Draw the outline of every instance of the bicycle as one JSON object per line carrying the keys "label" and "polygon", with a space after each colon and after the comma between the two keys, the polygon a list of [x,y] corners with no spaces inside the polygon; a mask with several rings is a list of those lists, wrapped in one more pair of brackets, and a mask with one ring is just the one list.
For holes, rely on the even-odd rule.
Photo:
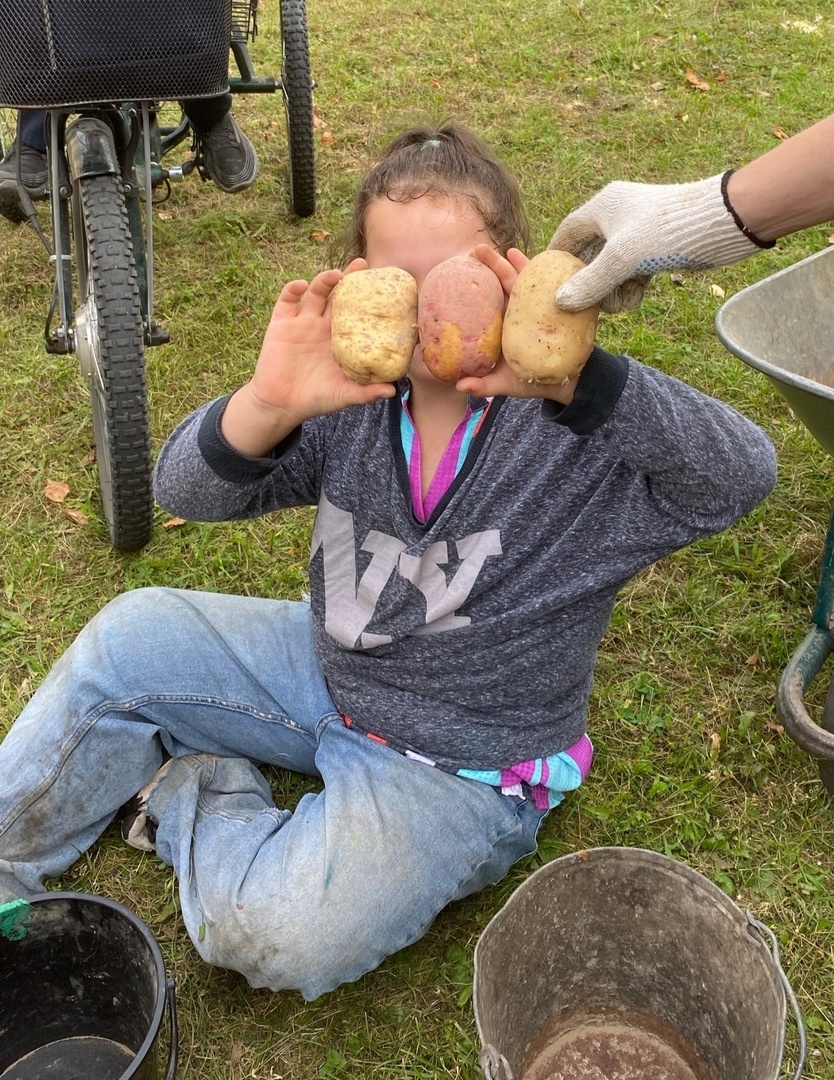
{"label": "bicycle", "polygon": [[[256,74],[247,43],[257,34],[258,0],[59,0],[0,0],[0,159],[13,138],[7,110],[23,108],[48,109],[46,127],[50,236],[46,235],[27,191],[19,184],[20,220],[28,220],[39,234],[54,266],[54,284],[44,332],[47,353],[74,353],[90,392],[100,493],[111,544],[120,551],[138,551],[151,539],[153,521],[152,466],[144,349],[165,344],[170,336],[154,318],[152,212],[161,191],[167,199],[171,184],[202,168],[197,143],[192,137],[192,155],[180,165],[163,165],[163,159],[193,134],[186,118],[165,127],[158,116],[163,103],[224,93],[283,93],[289,148],[289,203],[299,218],[314,214],[316,197],[312,94],[305,0],[280,0],[281,79]],[[228,78],[230,50],[239,74]]]}

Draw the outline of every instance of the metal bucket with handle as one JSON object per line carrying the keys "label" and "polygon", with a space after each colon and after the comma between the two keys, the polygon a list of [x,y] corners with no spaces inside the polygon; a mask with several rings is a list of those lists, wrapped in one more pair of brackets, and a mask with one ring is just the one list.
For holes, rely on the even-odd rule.
{"label": "metal bucket with handle", "polygon": [[474,1010],[481,1045],[480,1064],[486,1080],[775,1080],[781,1074],[788,1002],[800,1033],[794,1080],[801,1076],[805,1059],[805,1035],[796,999],[780,965],[775,936],[703,875],[671,858],[640,848],[604,847],[570,854],[543,866],[525,881],[484,929],[475,949]]}

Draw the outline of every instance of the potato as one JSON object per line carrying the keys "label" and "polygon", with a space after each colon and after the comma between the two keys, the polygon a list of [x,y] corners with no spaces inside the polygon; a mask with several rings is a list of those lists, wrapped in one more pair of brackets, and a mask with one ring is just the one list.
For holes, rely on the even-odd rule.
{"label": "potato", "polygon": [[503,325],[502,349],[505,360],[518,378],[528,382],[563,383],[578,375],[591,353],[594,343],[599,313],[599,306],[572,313],[565,312],[555,306],[554,295],[564,282],[586,264],[566,251],[547,249],[536,256],[521,270],[511,292]]}
{"label": "potato", "polygon": [[354,381],[364,384],[397,381],[407,372],[417,340],[417,284],[412,275],[396,266],[355,271],[342,278],[333,292],[331,330],[331,344],[334,357],[344,372]]}
{"label": "potato", "polygon": [[500,355],[504,297],[503,289],[495,273],[474,257],[461,255],[452,257],[436,265],[426,276],[420,289],[418,303],[418,330],[425,363],[431,373],[441,380],[453,382],[466,376],[483,376],[493,369]]}

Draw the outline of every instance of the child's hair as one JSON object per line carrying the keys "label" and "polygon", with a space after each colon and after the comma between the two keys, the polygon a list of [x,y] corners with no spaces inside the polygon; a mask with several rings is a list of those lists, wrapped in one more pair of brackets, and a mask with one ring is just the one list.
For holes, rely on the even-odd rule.
{"label": "child's hair", "polygon": [[353,216],[344,240],[343,266],[366,253],[366,221],[368,208],[374,200],[384,197],[396,202],[407,202],[425,195],[443,197],[458,197],[467,200],[484,220],[488,234],[498,250],[504,255],[510,247],[526,248],[529,236],[529,228],[518,184],[513,175],[481,138],[456,121],[446,121],[436,127],[424,125],[411,128],[394,139],[385,150],[381,159],[370,171],[356,197]]}

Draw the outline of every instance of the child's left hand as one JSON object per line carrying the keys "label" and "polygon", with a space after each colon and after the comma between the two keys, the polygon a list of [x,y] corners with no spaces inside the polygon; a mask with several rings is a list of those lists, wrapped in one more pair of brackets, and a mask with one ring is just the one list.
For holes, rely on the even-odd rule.
{"label": "child's left hand", "polygon": [[[484,397],[503,395],[520,398],[547,398],[566,405],[572,400],[578,379],[573,379],[563,384],[530,383],[520,380],[512,371],[502,357],[490,373],[482,377],[466,377],[455,383],[458,391]],[[480,244],[470,253],[492,270],[498,278],[508,299],[519,273],[530,260],[523,252],[515,248],[510,248],[505,256],[487,244]]]}

